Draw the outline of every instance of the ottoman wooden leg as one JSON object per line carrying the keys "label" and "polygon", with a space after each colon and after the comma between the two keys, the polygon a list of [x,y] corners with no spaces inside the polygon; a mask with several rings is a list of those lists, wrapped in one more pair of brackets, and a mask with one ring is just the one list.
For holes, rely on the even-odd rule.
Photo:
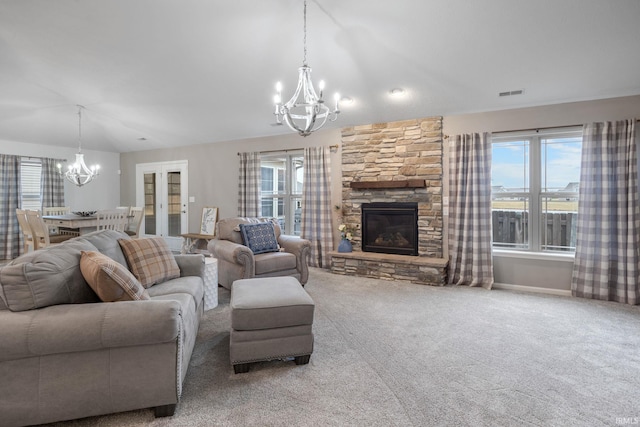
{"label": "ottoman wooden leg", "polygon": [[310,354],[306,355],[300,356],[296,356],[294,359],[296,365],[301,365],[308,364],[310,360]]}
{"label": "ottoman wooden leg", "polygon": [[249,370],[249,363],[245,363],[241,364],[237,364],[233,365],[235,374],[244,373],[248,372]]}

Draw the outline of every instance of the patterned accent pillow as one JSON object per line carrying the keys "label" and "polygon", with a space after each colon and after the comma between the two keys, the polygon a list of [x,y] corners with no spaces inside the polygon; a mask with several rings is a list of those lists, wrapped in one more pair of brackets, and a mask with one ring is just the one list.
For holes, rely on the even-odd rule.
{"label": "patterned accent pillow", "polygon": [[127,301],[136,300],[146,300],[150,299],[149,294],[131,272],[127,270],[124,266],[105,255],[99,252],[93,251],[81,251],[80,268],[83,276],[93,290],[103,302]]}
{"label": "patterned accent pillow", "polygon": [[180,277],[180,270],[175,259],[163,237],[153,237],[155,238],[131,239],[118,239],[119,242],[131,271],[144,287],[148,288],[155,284],[161,283],[168,280]]}
{"label": "patterned accent pillow", "polygon": [[277,241],[274,227],[271,222],[263,222],[265,223],[247,224],[240,224],[239,226],[244,245],[249,247],[254,254],[279,251],[279,246]]}

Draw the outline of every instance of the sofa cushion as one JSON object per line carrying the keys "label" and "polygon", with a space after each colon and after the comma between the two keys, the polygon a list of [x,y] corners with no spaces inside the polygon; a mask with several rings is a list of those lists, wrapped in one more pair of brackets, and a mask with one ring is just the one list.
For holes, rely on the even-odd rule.
{"label": "sofa cushion", "polygon": [[296,269],[297,261],[295,255],[287,252],[272,252],[261,254],[255,257],[255,275],[262,275],[274,272],[282,271],[290,269]]}
{"label": "sofa cushion", "polygon": [[194,302],[197,308],[204,299],[204,288],[202,278],[199,276],[185,276],[155,285],[147,290],[151,298],[159,297],[177,294],[181,293],[190,295]]}
{"label": "sofa cushion", "polygon": [[97,248],[87,241],[80,239],[73,239],[58,245],[34,251],[19,257],[0,269],[0,282],[2,286],[6,304],[11,311],[23,311],[60,304],[67,304],[93,302],[99,301],[97,296],[85,281],[80,270],[80,263],[81,251],[95,251]]}
{"label": "sofa cushion", "polygon": [[150,298],[146,290],[135,277],[135,276],[122,265],[116,262],[107,256],[95,251],[81,251],[80,269],[85,279],[94,291],[103,302],[108,302],[138,300],[146,300]]}
{"label": "sofa cushion", "polygon": [[233,217],[233,218],[220,219],[216,225],[216,239],[231,241],[238,244],[244,244],[242,238],[239,225],[242,224],[253,224],[265,222],[273,222],[276,235],[276,239],[279,239],[281,232],[280,227],[276,219],[270,218]]}
{"label": "sofa cushion", "polygon": [[107,256],[122,265],[126,266],[127,262],[118,240],[119,239],[131,239],[126,233],[114,230],[99,230],[101,231],[92,232],[81,236],[77,239],[87,241],[97,248],[99,252]]}
{"label": "sofa cushion", "polygon": [[180,270],[164,238],[160,237],[136,239],[117,239],[122,248],[130,270],[145,288],[180,276]]}
{"label": "sofa cushion", "polygon": [[8,310],[8,307],[5,301],[4,292],[3,294],[2,286],[0,286],[0,311],[3,310]]}
{"label": "sofa cushion", "polygon": [[277,241],[273,224],[270,222],[262,222],[264,223],[252,224],[239,224],[244,246],[249,247],[254,254],[259,254],[269,252],[276,252],[280,250]]}

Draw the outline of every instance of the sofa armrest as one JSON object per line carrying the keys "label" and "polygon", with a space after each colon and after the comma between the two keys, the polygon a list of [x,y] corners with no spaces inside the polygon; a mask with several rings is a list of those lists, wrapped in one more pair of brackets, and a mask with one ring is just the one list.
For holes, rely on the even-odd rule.
{"label": "sofa armrest", "polygon": [[286,235],[281,235],[278,240],[279,245],[287,252],[296,255],[296,267],[300,275],[300,281],[303,285],[307,283],[309,273],[308,268],[308,264],[311,248],[311,243],[309,240],[300,238],[301,237]]}
{"label": "sofa armrest", "polygon": [[204,279],[204,256],[200,254],[182,254],[180,255],[175,255],[174,257],[180,269],[180,277],[189,276],[198,276]]}
{"label": "sofa armrest", "polygon": [[67,304],[20,312],[0,311],[0,361],[54,354],[97,350],[101,349],[171,342],[176,340],[180,332],[182,319],[181,306],[178,301],[168,300],[145,300],[108,303]]}
{"label": "sofa armrest", "polygon": [[211,239],[208,244],[208,250],[216,259],[243,266],[244,272],[243,277],[253,277],[255,273],[255,261],[253,252],[248,247],[231,241],[225,240]]}

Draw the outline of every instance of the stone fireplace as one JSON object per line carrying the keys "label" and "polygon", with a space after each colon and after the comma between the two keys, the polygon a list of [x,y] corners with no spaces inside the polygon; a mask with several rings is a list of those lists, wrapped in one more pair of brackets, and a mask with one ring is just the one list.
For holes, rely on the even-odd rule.
{"label": "stone fireplace", "polygon": [[[443,258],[442,185],[442,117],[429,118],[351,127],[342,129],[342,222],[356,229],[353,241],[354,252],[345,254],[335,252],[331,254],[331,271],[340,274],[350,274],[394,280],[408,280],[415,283],[441,285],[445,284],[447,262]],[[415,233],[403,237],[407,240],[415,239],[411,253],[396,250],[386,254],[374,241],[379,237],[362,234],[371,232],[368,224],[365,231],[362,221],[363,211],[361,207],[382,204],[416,205],[416,223]],[[378,239],[378,243],[388,244]],[[373,244],[366,239],[373,240]]]}

